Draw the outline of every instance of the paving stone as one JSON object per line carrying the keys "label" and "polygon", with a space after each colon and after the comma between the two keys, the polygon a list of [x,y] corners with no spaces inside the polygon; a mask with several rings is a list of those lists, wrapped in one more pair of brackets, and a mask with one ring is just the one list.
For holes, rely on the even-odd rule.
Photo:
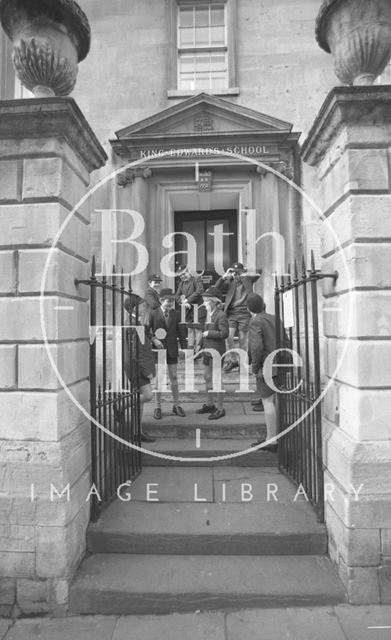
{"label": "paving stone", "polygon": [[332,608],[316,608],[312,609],[276,609],[272,610],[244,611],[227,615],[227,640],[332,640],[346,640],[346,637]]}
{"label": "paving stone", "polygon": [[4,640],[4,639],[9,628],[11,624],[11,622],[7,620],[1,620],[0,618],[0,640]]}
{"label": "paving stone", "polygon": [[182,640],[186,638],[193,640],[225,640],[224,623],[224,615],[215,613],[217,614],[199,614],[160,616],[140,616],[124,617],[119,620],[114,633],[112,640],[129,640],[132,638],[139,640]]}
{"label": "paving stone", "polygon": [[117,619],[113,617],[95,616],[94,617],[50,619],[20,620],[16,622],[12,629],[8,633],[5,640],[29,640],[34,638],[41,640],[111,640]]}
{"label": "paving stone", "polygon": [[[149,467],[145,469],[139,478],[135,481],[130,490],[132,501],[138,501],[147,502],[148,485],[159,485],[157,486],[150,486],[150,497],[152,500],[158,498],[160,502],[191,502],[194,498],[194,485],[197,484],[197,494],[199,497],[206,498],[208,502],[213,502],[213,474],[212,469],[208,469],[186,468]],[[151,493],[156,490],[157,494]],[[124,493],[129,493],[126,489]]]}
{"label": "paving stone", "polygon": [[370,606],[354,607],[341,605],[335,608],[335,612],[346,635],[349,640],[388,640],[391,636],[391,606]]}

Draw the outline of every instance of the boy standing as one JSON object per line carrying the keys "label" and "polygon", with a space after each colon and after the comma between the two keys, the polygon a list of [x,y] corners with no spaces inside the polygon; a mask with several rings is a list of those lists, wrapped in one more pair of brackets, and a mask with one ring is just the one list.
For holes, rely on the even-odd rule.
{"label": "boy standing", "polygon": [[[185,417],[185,413],[179,402],[179,389],[177,371],[177,367],[179,351],[178,346],[178,339],[181,340],[180,329],[177,316],[175,309],[175,294],[170,288],[164,288],[159,293],[160,306],[150,313],[150,317],[151,341],[155,349],[164,349],[166,353],[165,361],[167,365],[173,399],[173,414],[181,417]],[[156,399],[157,405],[154,411],[154,418],[158,420],[162,418],[161,399],[161,392],[156,392]],[[158,389],[160,386],[161,373],[158,365]],[[182,343],[180,347],[185,347]]]}

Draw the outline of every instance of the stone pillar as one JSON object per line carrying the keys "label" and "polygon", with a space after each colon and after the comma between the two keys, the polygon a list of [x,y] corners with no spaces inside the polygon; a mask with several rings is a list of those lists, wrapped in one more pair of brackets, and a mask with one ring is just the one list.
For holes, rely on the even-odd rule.
{"label": "stone pillar", "polygon": [[[329,273],[338,270],[339,277],[335,284],[328,280],[324,290],[324,328],[326,339],[326,373],[330,377],[341,357],[348,330],[349,306],[352,311],[352,328],[346,353],[324,405],[324,447],[325,479],[332,491],[326,505],[326,515],[330,553],[347,588],[350,603],[391,603],[391,208],[390,185],[391,113],[391,86],[372,87],[337,87],[329,94],[303,146],[302,153],[304,161],[317,168],[320,187],[316,200],[324,212],[323,270]],[[342,248],[338,246],[326,221],[336,233]],[[358,500],[353,491],[359,491]]]}
{"label": "stone pillar", "polygon": [[[54,373],[45,350],[40,317],[40,293],[43,268],[58,230],[73,208],[88,190],[90,172],[105,164],[106,155],[75,102],[67,97],[0,102],[0,456],[0,614],[37,614],[66,609],[69,583],[85,551],[86,530],[89,520],[90,454],[89,423],[65,392]],[[44,304],[47,335],[52,355],[64,381],[78,401],[88,409],[89,403],[89,333],[88,288],[75,286],[74,279],[88,277],[90,254],[90,209],[88,200],[71,219],[53,252],[47,279]]]}
{"label": "stone pillar", "polygon": [[[125,188],[120,190],[118,197],[118,209],[130,209],[141,214],[144,220],[144,230],[137,238],[137,242],[146,247],[149,248],[147,237],[149,194],[149,187],[148,180],[151,176],[152,172],[149,168],[141,167],[127,169],[124,174],[120,174],[118,180],[120,186]],[[137,252],[132,249],[129,244],[122,243],[118,245],[117,262],[123,268],[125,272],[131,272],[136,266]],[[139,274],[132,275],[132,289],[137,293],[142,295],[147,286],[147,279],[149,271],[149,264],[148,268]],[[127,238],[133,231],[130,224],[130,220],[128,216],[119,216],[119,227],[118,231],[119,238]],[[131,183],[131,194],[126,186]]]}

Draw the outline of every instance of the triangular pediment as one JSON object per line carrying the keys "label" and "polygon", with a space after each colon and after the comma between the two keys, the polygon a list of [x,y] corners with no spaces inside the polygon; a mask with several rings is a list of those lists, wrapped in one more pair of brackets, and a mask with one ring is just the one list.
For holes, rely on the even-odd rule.
{"label": "triangular pediment", "polygon": [[226,134],[254,133],[289,134],[292,129],[292,124],[208,94],[201,93],[176,105],[116,132],[117,140],[123,140],[171,136],[175,137],[200,135],[207,136]]}

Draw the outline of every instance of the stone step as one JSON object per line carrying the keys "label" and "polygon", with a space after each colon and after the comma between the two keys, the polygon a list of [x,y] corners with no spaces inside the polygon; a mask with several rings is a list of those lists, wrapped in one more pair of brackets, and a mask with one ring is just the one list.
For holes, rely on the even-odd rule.
{"label": "stone step", "polygon": [[212,466],[261,467],[277,467],[278,463],[277,454],[260,450],[255,450],[250,446],[255,440],[250,438],[236,439],[223,438],[217,439],[207,438],[201,439],[201,448],[197,449],[195,439],[180,439],[162,438],[151,444],[143,444],[143,449],[152,453],[142,453],[142,467],[155,466],[201,466],[205,467]]}
{"label": "stone step", "polygon": [[345,598],[344,590],[329,560],[322,556],[211,556],[96,554],[87,557],[83,562],[70,589],[70,614],[137,615],[264,607],[321,606],[333,605],[343,602]]}
{"label": "stone step", "polygon": [[327,553],[327,535],[325,526],[318,523],[312,508],[298,492],[297,486],[283,474],[273,469],[236,468],[230,467],[210,468],[147,467],[135,481],[121,493],[121,497],[112,502],[102,513],[98,522],[90,525],[88,531],[88,550],[97,553],[186,554],[213,555],[217,554],[248,555],[313,555]]}

